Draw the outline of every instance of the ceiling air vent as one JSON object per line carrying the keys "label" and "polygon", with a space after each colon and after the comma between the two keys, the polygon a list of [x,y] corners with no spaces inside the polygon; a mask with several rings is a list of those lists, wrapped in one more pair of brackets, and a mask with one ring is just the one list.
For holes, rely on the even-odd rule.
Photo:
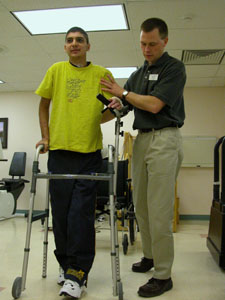
{"label": "ceiling air vent", "polygon": [[224,56],[225,52],[225,50],[183,50],[182,55],[182,61],[187,65],[215,65],[220,64]]}

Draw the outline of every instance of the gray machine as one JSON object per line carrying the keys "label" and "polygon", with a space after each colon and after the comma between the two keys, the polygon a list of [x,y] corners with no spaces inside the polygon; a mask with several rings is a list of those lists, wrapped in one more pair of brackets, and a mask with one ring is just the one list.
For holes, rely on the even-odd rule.
{"label": "gray machine", "polygon": [[213,195],[213,199],[211,208],[209,229],[208,233],[207,242],[207,246],[216,262],[224,271],[225,269],[225,135],[218,140],[215,146],[214,151],[214,174]]}

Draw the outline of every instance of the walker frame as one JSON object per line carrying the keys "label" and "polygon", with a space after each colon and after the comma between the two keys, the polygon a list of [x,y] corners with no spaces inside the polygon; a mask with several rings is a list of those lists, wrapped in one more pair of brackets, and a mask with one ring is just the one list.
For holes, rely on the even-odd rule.
{"label": "walker frame", "polygon": [[[47,265],[48,243],[49,209],[49,179],[64,179],[68,180],[75,179],[81,179],[102,181],[108,181],[109,185],[109,199],[110,221],[111,258],[113,292],[113,296],[118,296],[118,300],[123,300],[123,287],[120,275],[119,248],[118,237],[117,222],[116,199],[117,168],[118,164],[119,135],[124,133],[119,131],[122,124],[120,118],[126,113],[124,111],[113,110],[116,117],[115,128],[115,147],[111,145],[108,146],[108,153],[109,157],[108,162],[108,169],[107,173],[96,173],[92,175],[68,174],[59,174],[41,173],[39,169],[39,155],[44,146],[42,145],[37,147],[33,163],[29,210],[25,244],[22,271],[22,277],[16,277],[13,283],[12,290],[12,295],[14,299],[20,298],[22,292],[25,290],[29,257],[32,222],[38,220],[38,219],[45,220],[44,225],[43,257],[42,277],[47,278]],[[37,215],[34,214],[34,204],[36,192],[37,179],[47,179],[45,210]]]}

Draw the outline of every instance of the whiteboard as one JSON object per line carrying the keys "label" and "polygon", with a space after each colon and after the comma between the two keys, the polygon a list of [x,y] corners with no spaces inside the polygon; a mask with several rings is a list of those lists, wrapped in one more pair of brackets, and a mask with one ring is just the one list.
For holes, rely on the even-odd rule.
{"label": "whiteboard", "polygon": [[184,158],[182,163],[182,167],[213,167],[214,165],[214,148],[216,143],[218,139],[214,136],[183,136],[183,146]]}

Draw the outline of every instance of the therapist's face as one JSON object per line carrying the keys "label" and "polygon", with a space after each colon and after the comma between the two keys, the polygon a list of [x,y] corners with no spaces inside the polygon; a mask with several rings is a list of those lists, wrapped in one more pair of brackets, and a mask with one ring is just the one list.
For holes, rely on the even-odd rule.
{"label": "therapist's face", "polygon": [[164,51],[164,49],[168,41],[168,37],[162,39],[159,33],[158,27],[152,30],[153,31],[147,32],[141,31],[140,38],[140,43],[143,54],[145,58],[149,63],[150,64],[154,64],[162,55]]}

